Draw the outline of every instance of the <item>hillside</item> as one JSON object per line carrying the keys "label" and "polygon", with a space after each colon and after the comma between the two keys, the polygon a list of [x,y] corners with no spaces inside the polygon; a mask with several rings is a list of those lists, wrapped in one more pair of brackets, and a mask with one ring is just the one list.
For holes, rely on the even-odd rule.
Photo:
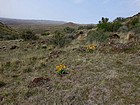
{"label": "hillside", "polygon": [[53,31],[54,30],[61,29],[67,26],[68,27],[76,27],[80,26],[74,23],[73,24],[69,24],[70,22],[59,21],[47,20],[30,20],[26,19],[28,20],[20,19],[16,19],[4,18],[0,18],[0,21],[4,23],[5,24],[6,24],[16,30],[19,31],[30,29],[34,31],[36,33],[40,33],[46,31],[44,30],[49,30]]}
{"label": "hillside", "polygon": [[62,21],[58,21],[44,20],[30,20],[20,19],[16,19],[4,18],[0,18],[0,21],[8,25],[61,25],[67,22]]}
{"label": "hillside", "polygon": [[[136,15],[131,18],[130,17],[125,19],[120,18],[116,21],[112,22],[108,22],[108,18],[102,18],[100,23],[96,25],[93,24],[89,25],[84,25],[78,26],[72,23],[50,27],[50,30],[43,31],[42,34],[34,34],[31,29],[22,34],[22,38],[15,40],[1,40],[0,43],[0,105],[139,105],[140,103],[140,35],[140,22]],[[6,25],[1,23],[0,27],[10,33],[12,29]],[[35,36],[38,36],[38,39],[34,39]],[[40,26],[38,30],[42,31]],[[56,31],[49,31],[54,30]]]}
{"label": "hillside", "polygon": [[140,18],[140,12],[135,15],[130,17],[128,17],[125,19],[128,20],[136,18]]}
{"label": "hillside", "polygon": [[4,25],[1,21],[0,23],[0,39],[14,39],[14,36],[16,39],[18,32],[5,24]]}

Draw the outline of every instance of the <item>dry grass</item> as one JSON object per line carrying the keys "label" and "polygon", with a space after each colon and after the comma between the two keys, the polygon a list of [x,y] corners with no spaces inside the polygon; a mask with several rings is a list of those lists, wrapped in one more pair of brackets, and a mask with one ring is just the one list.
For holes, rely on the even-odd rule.
{"label": "dry grass", "polygon": [[[111,52],[104,53],[99,50],[96,50],[91,53],[84,52],[80,52],[76,50],[72,50],[74,47],[79,48],[80,45],[74,43],[78,42],[73,42],[70,46],[60,49],[56,48],[50,49],[49,46],[45,49],[42,49],[41,45],[33,45],[29,42],[9,41],[0,41],[0,47],[5,46],[7,47],[4,49],[0,49],[0,81],[4,82],[6,85],[0,87],[0,96],[4,98],[0,102],[1,105],[136,105],[140,104],[140,68],[140,46],[138,46],[134,53],[118,52]],[[45,84],[37,87],[29,88],[28,85],[33,79],[39,77],[50,78],[50,81],[45,83]],[[62,63],[66,65],[68,74],[64,75],[62,77],[56,74],[55,67],[57,65],[62,64]],[[61,51],[58,56],[54,55],[53,57],[49,58],[51,51]],[[15,44],[20,47],[18,49],[10,50],[10,46],[15,45]],[[107,51],[107,47],[103,49]]]}

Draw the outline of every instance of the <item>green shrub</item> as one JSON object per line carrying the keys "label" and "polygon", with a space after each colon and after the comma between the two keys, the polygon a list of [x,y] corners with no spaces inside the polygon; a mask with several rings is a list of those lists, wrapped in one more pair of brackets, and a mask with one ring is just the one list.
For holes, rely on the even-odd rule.
{"label": "green shrub", "polygon": [[4,24],[0,22],[0,40],[14,40],[19,38],[18,32],[5,24]]}
{"label": "green shrub", "polygon": [[101,22],[100,20],[99,23],[97,26],[99,31],[100,30],[104,31],[107,32],[105,31],[110,32],[115,32],[122,26],[121,22],[117,21],[111,22],[107,22],[110,20],[107,18],[102,18]]}
{"label": "green shrub", "polygon": [[126,26],[121,26],[118,30],[118,32],[127,32],[128,31],[128,27]]}
{"label": "green shrub", "polygon": [[35,93],[35,91],[33,90],[28,90],[24,95],[25,98],[28,98],[34,95]]}
{"label": "green shrub", "polygon": [[79,25],[78,30],[84,29],[84,26],[80,26]]}
{"label": "green shrub", "polygon": [[19,38],[18,35],[10,35],[0,34],[0,39],[5,40],[14,40]]}
{"label": "green shrub", "polygon": [[39,38],[30,30],[23,32],[22,36],[21,37],[22,39],[27,40],[37,40]]}
{"label": "green shrub", "polygon": [[139,18],[135,18],[131,20],[130,23],[133,27],[134,26],[139,23],[140,23],[139,21],[140,19]]}
{"label": "green shrub", "polygon": [[51,41],[52,43],[53,44],[59,47],[61,47],[65,46],[66,42],[66,38],[61,32],[57,31],[53,34],[55,35],[53,36]]}
{"label": "green shrub", "polygon": [[45,36],[50,35],[50,33],[49,32],[45,32],[40,35]]}
{"label": "green shrub", "polygon": [[64,27],[64,32],[68,33],[72,33],[76,31],[75,30],[74,28],[66,27],[65,29]]}
{"label": "green shrub", "polygon": [[139,34],[140,32],[140,23],[136,25],[135,24],[135,28],[134,26],[131,30],[137,34]]}
{"label": "green shrub", "polygon": [[107,36],[107,34],[100,31],[90,31],[87,35],[87,42],[91,43],[95,41],[99,42],[103,42],[107,41],[107,40],[109,36],[108,34]]}
{"label": "green shrub", "polygon": [[78,30],[84,29],[88,29],[86,30],[91,29],[95,28],[95,25],[86,25],[84,26],[80,26],[79,25]]}
{"label": "green shrub", "polygon": [[118,31],[118,29],[122,26],[121,22],[113,22],[112,25],[112,29],[113,27],[112,31],[114,32]]}

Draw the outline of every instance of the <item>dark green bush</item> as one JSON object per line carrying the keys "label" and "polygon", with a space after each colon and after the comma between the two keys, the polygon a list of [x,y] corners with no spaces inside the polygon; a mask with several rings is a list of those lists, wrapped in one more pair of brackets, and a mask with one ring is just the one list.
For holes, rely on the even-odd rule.
{"label": "dark green bush", "polygon": [[22,36],[21,37],[22,39],[27,40],[37,40],[39,38],[30,30],[23,32]]}
{"label": "dark green bush", "polygon": [[103,42],[107,41],[107,40],[109,36],[110,35],[106,35],[108,34],[101,31],[90,31],[87,35],[87,42],[91,43],[95,41],[99,42]]}
{"label": "dark green bush", "polygon": [[110,20],[107,18],[102,18],[101,22],[100,20],[99,23],[97,26],[98,30],[101,30],[107,32],[115,32],[122,26],[121,22],[117,21],[111,22],[107,22]]}

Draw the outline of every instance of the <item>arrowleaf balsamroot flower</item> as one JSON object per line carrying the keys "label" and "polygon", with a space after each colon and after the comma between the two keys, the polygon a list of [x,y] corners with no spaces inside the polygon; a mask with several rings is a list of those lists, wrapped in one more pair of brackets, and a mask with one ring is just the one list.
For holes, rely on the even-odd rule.
{"label": "arrowleaf balsamroot flower", "polygon": [[91,52],[95,50],[97,46],[94,44],[90,45],[87,45],[86,47],[87,51]]}
{"label": "arrowleaf balsamroot flower", "polygon": [[67,67],[63,64],[59,64],[61,65],[56,66],[56,72],[59,74],[65,74],[67,72],[65,71]]}

